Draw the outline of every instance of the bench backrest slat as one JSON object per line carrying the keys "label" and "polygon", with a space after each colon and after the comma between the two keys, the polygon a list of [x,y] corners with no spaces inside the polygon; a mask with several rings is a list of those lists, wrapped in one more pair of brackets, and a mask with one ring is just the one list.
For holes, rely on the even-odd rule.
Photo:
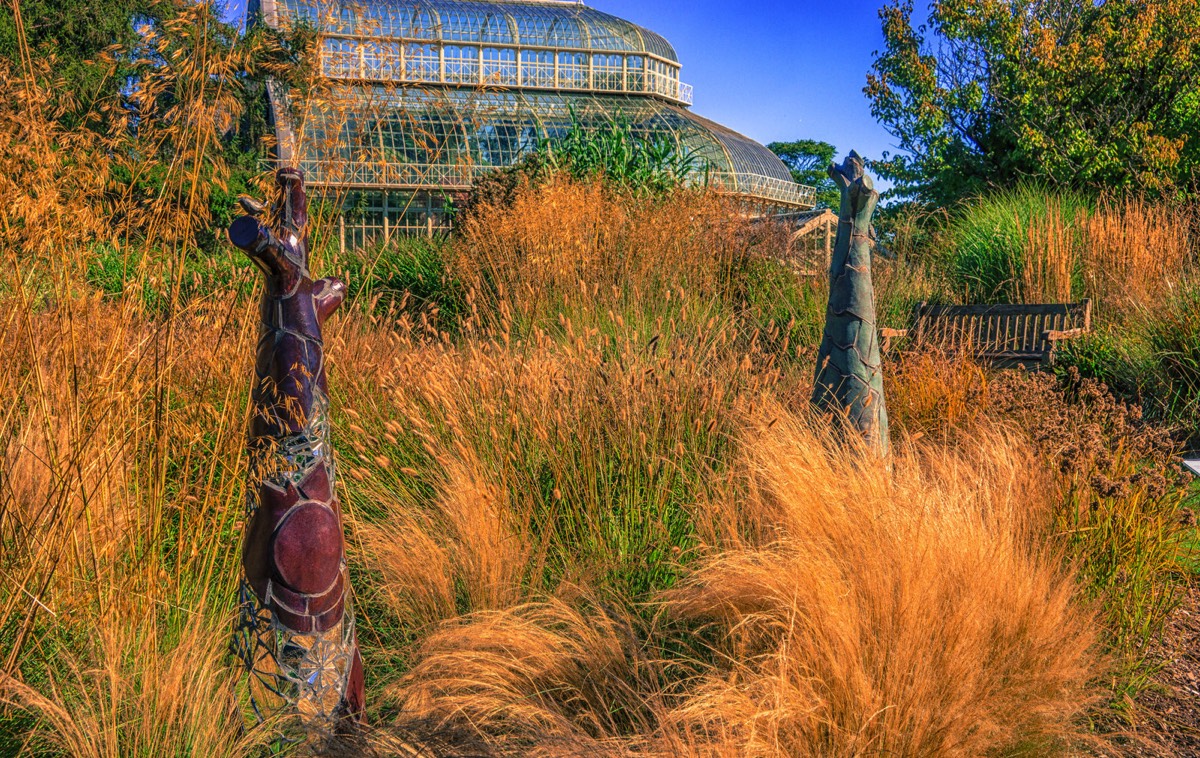
{"label": "bench backrest slat", "polygon": [[945,305],[921,303],[916,309],[913,333],[918,341],[948,343],[953,346],[968,347],[979,355],[997,354],[1038,355],[1047,353],[1053,347],[1046,336],[1049,331],[1089,330],[1091,325],[1091,302],[1086,300],[1078,303],[1053,304]]}
{"label": "bench backrest slat", "polygon": [[1017,315],[1058,313],[1070,316],[1082,314],[1085,308],[1090,308],[1090,300],[1078,303],[1058,304],[1007,304],[971,305],[923,304],[920,308],[922,314],[935,317],[951,314],[975,316]]}

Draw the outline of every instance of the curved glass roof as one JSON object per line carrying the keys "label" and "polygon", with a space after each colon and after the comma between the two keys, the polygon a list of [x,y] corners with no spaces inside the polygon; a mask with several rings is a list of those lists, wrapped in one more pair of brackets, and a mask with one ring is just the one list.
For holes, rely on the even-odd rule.
{"label": "curved glass roof", "polygon": [[260,0],[268,22],[276,25],[280,17],[305,19],[323,32],[355,36],[416,39],[451,43],[457,42],[648,54],[676,63],[678,58],[673,46],[660,35],[623,19],[568,0],[331,0]]}
{"label": "curved glass roof", "polygon": [[309,21],[322,36],[320,69],[329,88],[319,100],[296,106],[271,88],[281,159],[304,168],[313,184],[377,189],[463,190],[495,168],[511,165],[546,139],[566,132],[576,120],[584,129],[600,129],[620,119],[646,139],[668,138],[697,161],[695,180],[772,205],[812,208],[815,190],[796,184],[784,163],[763,145],[679,106],[691,103],[690,87],[680,82],[677,52],[663,37],[637,25],[570,0],[249,0],[251,13],[276,27],[294,18]]}
{"label": "curved glass roof", "polygon": [[557,92],[485,91],[462,88],[419,88],[364,84],[333,84],[327,96],[312,102],[274,110],[292,114],[282,155],[305,170],[312,184],[362,187],[467,189],[486,172],[510,165],[537,148],[539,140],[567,133],[575,119],[586,129],[600,129],[620,119],[628,122],[636,134],[649,138],[666,137],[697,158],[696,182],[708,182],[726,191],[785,206],[812,207],[812,189],[795,184],[785,164],[763,145],[676,105],[648,97]]}

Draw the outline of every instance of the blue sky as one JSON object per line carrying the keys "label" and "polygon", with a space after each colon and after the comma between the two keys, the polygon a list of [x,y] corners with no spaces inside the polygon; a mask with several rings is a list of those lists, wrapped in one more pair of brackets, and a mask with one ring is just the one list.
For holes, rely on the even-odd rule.
{"label": "blue sky", "polygon": [[587,5],[627,19],[662,34],[676,47],[681,61],[683,79],[695,87],[694,111],[762,142],[802,138],[823,140],[836,145],[841,156],[853,148],[870,159],[895,148],[891,136],[873,119],[863,90],[874,53],[883,46],[878,10],[883,0],[844,0],[838,3],[798,0],[589,0]]}
{"label": "blue sky", "polygon": [[[883,0],[843,0],[839,2],[812,2],[808,0],[586,0],[589,6],[622,17],[660,33],[676,46],[683,68],[683,79],[695,87],[694,111],[762,142],[803,138],[824,140],[835,145],[842,156],[852,148],[869,158],[879,158],[884,150],[894,150],[892,138],[872,117],[863,90],[874,52],[883,46],[878,10]],[[242,17],[245,0],[229,0],[229,17]]]}

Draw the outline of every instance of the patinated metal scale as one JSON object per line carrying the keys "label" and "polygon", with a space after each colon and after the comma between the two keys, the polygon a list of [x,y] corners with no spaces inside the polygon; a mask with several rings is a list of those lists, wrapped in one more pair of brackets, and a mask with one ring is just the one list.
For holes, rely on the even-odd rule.
{"label": "patinated metal scale", "polygon": [[246,699],[259,720],[296,713],[305,734],[333,734],[349,721],[362,717],[364,677],[356,638],[340,508],[336,492],[336,469],[329,439],[329,405],[322,326],[345,299],[346,285],[334,279],[313,280],[308,270],[307,203],[302,172],[285,168],[276,173],[281,197],[269,225],[257,217],[264,209],[251,201],[242,202],[249,214],[235,221],[229,231],[230,241],[245,252],[265,276],[248,441],[250,469],[239,617],[233,650],[246,670]]}
{"label": "patinated metal scale", "polygon": [[889,451],[889,430],[883,383],[882,356],[873,289],[871,251],[871,219],[879,200],[871,179],[866,173],[863,159],[853,150],[841,166],[831,165],[829,173],[841,190],[838,230],[830,265],[830,289],[825,328],[818,358],[812,402],[819,410],[833,413],[861,434],[885,456]]}

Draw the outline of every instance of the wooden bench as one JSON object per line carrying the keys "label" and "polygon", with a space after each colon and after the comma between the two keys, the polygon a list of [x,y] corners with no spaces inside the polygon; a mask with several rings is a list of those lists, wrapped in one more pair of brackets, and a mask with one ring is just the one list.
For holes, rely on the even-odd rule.
{"label": "wooden bench", "polygon": [[897,341],[908,337],[915,345],[936,345],[959,351],[968,350],[979,360],[1005,366],[1047,366],[1053,364],[1058,349],[1064,341],[1083,335],[1091,331],[1092,303],[1090,299],[1079,303],[1022,305],[932,305],[922,302],[915,310],[913,327],[909,329],[881,329],[885,353]]}

